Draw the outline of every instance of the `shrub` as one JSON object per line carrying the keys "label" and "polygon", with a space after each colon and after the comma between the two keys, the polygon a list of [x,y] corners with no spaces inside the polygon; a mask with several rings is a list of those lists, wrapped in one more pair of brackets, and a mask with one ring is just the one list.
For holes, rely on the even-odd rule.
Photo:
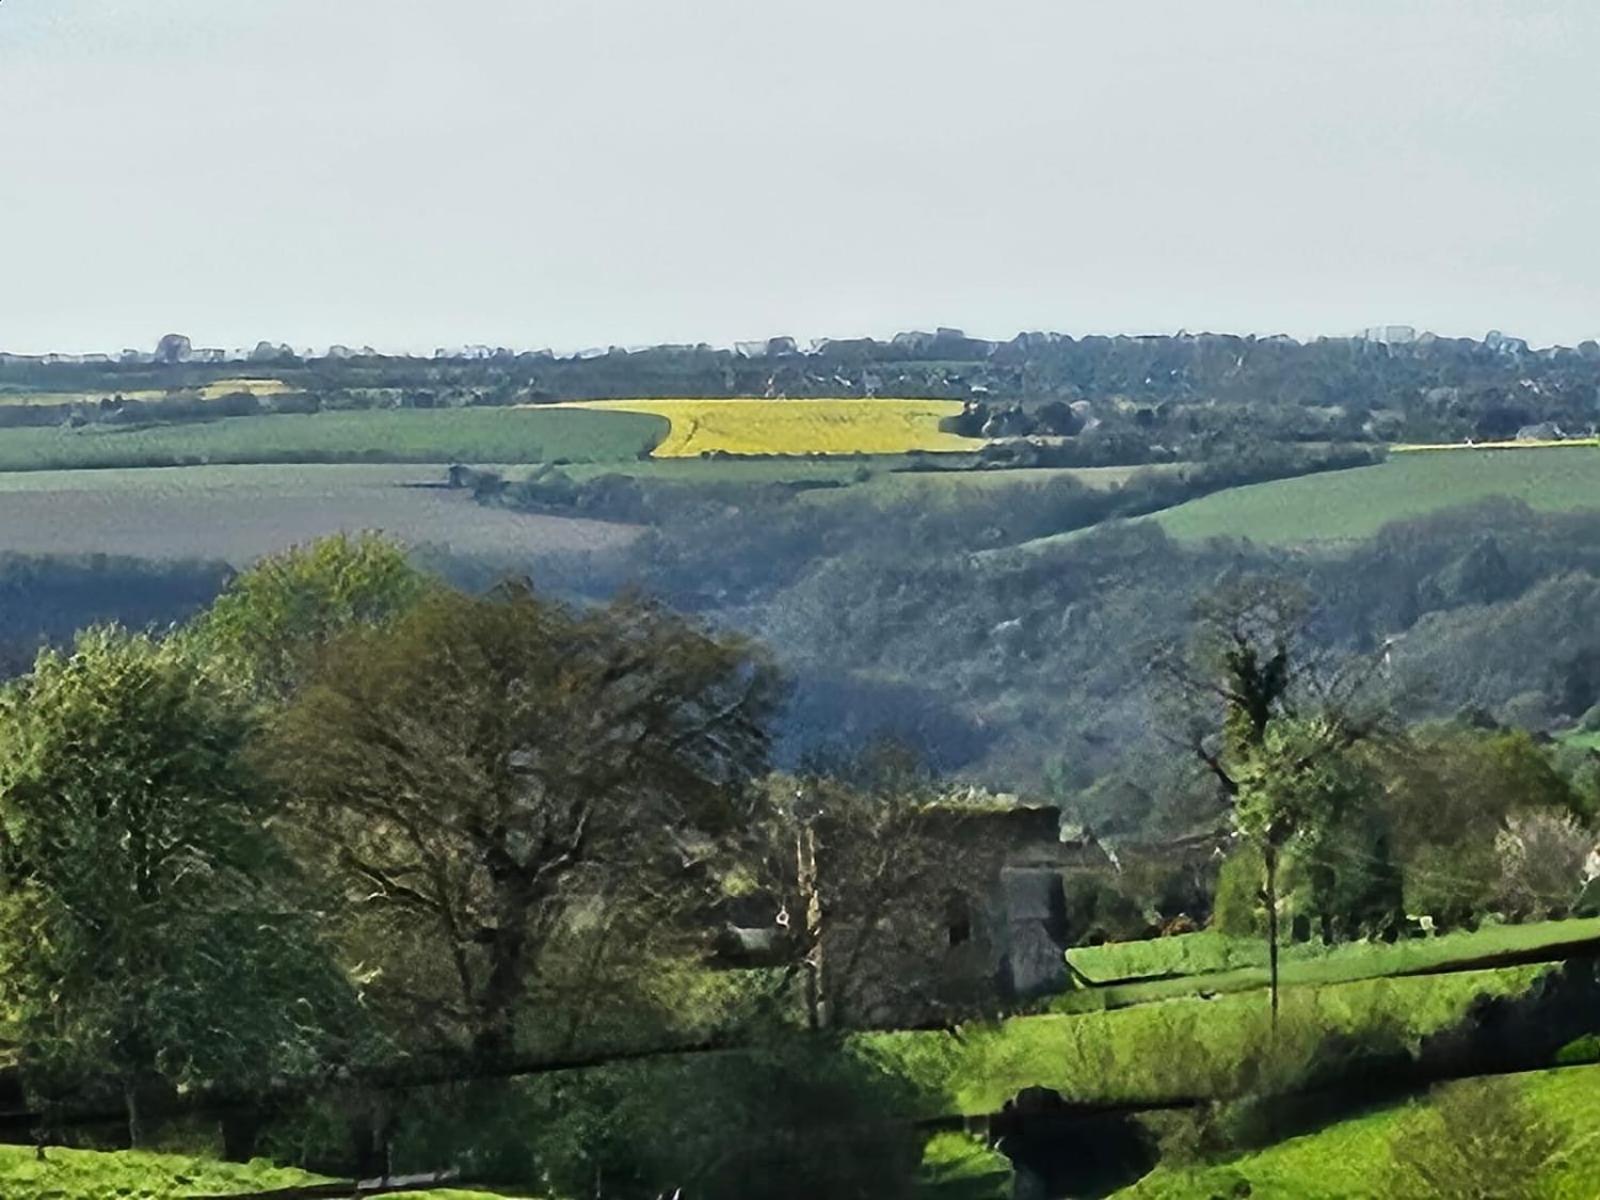
{"label": "shrub", "polygon": [[1502,899],[1508,913],[1527,918],[1564,914],[1577,899],[1585,884],[1585,861],[1593,847],[1595,838],[1567,814],[1539,809],[1509,817],[1506,828],[1496,835],[1495,848],[1499,865]]}
{"label": "shrub", "polygon": [[1226,859],[1219,873],[1212,925],[1216,929],[1230,936],[1247,937],[1260,935],[1265,929],[1265,914],[1261,891],[1264,867],[1259,851],[1250,846],[1241,846]]}
{"label": "shrub", "polygon": [[1540,1194],[1540,1181],[1562,1140],[1523,1100],[1514,1081],[1498,1078],[1457,1083],[1435,1090],[1429,1106],[1405,1119],[1390,1141],[1394,1173],[1393,1194],[1425,1200],[1530,1200]]}

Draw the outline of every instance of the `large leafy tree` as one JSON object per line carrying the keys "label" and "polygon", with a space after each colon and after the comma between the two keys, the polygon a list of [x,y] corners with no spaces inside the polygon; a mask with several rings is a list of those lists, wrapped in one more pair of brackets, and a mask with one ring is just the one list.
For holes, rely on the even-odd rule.
{"label": "large leafy tree", "polygon": [[243,683],[256,698],[281,702],[312,670],[323,647],[352,627],[379,627],[416,602],[429,587],[429,578],[412,565],[403,546],[377,533],[340,534],[297,546],[263,560],[235,577],[219,599],[184,632],[184,640],[233,680]]}
{"label": "large leafy tree", "polygon": [[429,1029],[490,1059],[508,1053],[542,953],[570,914],[613,895],[646,902],[653,887],[692,877],[713,838],[744,820],[746,785],[765,768],[768,720],[778,696],[776,676],[762,656],[743,640],[710,634],[650,604],[629,598],[600,609],[575,612],[516,584],[481,599],[439,588],[381,632],[356,630],[334,645],[309,683],[275,721],[262,758],[296,799],[307,848],[343,886],[355,946],[367,948],[384,969],[380,981],[419,1031]]}
{"label": "large leafy tree", "polygon": [[44,652],[27,675],[0,694],[0,994],[15,1025],[29,1077],[47,1095],[114,1084],[126,1099],[132,1141],[144,1135],[141,1100],[154,1089],[194,1086],[251,1089],[283,1074],[300,1075],[322,1063],[349,992],[307,927],[289,866],[269,831],[271,804],[241,763],[247,728],[239,698],[195,670],[183,649],[109,627],[82,633],[71,653]]}

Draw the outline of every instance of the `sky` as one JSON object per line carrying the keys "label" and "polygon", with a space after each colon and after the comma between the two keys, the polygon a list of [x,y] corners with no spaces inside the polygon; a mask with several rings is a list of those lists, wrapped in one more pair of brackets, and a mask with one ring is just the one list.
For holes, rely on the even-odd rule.
{"label": "sky", "polygon": [[0,349],[24,352],[145,349],[173,330],[204,346],[370,344],[392,352],[479,343],[525,349],[872,335],[945,325],[1000,339],[1019,331],[1346,334],[1383,322],[1476,337],[1494,327],[1544,345],[1600,337],[1600,4],[1382,0],[805,0],[0,0]]}

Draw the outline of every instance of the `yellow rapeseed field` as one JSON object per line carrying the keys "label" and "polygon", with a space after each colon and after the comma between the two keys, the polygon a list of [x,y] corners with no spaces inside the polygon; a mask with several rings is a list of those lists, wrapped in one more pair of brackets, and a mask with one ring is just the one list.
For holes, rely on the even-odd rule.
{"label": "yellow rapeseed field", "polygon": [[669,435],[652,452],[656,458],[697,457],[704,453],[720,451],[735,455],[898,454],[913,451],[973,451],[983,442],[939,430],[939,420],[962,411],[959,401],[903,399],[643,399],[574,402],[568,406],[652,414],[670,421]]}
{"label": "yellow rapeseed field", "polygon": [[280,395],[294,390],[287,384],[276,379],[241,378],[219,380],[205,386],[200,390],[204,399],[211,400],[241,393],[246,393],[258,397]]}

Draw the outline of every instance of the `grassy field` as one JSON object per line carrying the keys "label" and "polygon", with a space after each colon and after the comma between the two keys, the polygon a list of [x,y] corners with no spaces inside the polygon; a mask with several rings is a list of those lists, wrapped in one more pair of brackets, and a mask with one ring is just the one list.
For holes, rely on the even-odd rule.
{"label": "grassy field", "polygon": [[1369,537],[1386,523],[1498,495],[1521,499],[1537,510],[1600,509],[1600,450],[1571,448],[1561,451],[1546,449],[1469,450],[1399,454],[1382,464],[1234,488],[1202,497],[1153,516],[1172,537],[1187,541],[1227,535],[1282,546]]}
{"label": "grassy field", "polygon": [[[187,1156],[123,1151],[103,1152],[51,1148],[44,1162],[37,1162],[32,1147],[0,1146],[0,1196],[7,1200],[168,1200],[199,1195],[222,1195],[279,1189],[332,1181],[297,1169],[276,1167],[259,1159],[244,1165]],[[407,1194],[421,1200],[495,1200],[487,1194],[456,1189],[440,1189]]]}
{"label": "grassy field", "polygon": [[[1251,992],[1204,999],[1184,998],[1102,1012],[1016,1018],[996,1025],[964,1027],[960,1039],[942,1031],[865,1034],[854,1040],[858,1050],[917,1085],[930,1116],[994,1113],[1026,1086],[1050,1087],[1070,1101],[1144,1103],[1179,1097],[1234,1095],[1247,1089],[1265,1068],[1260,1049],[1268,1043],[1268,1007],[1263,994]],[[1477,995],[1520,995],[1547,968],[1520,968],[1286,988],[1282,996],[1279,1069],[1290,1072],[1309,1058],[1328,1034],[1424,1036],[1460,1021]]]}
{"label": "grassy field", "polygon": [[[1505,953],[1539,950],[1600,937],[1600,920],[1591,918],[1512,925],[1488,925],[1480,929],[1393,942],[1353,942],[1327,948],[1315,943],[1284,946],[1280,954],[1282,978],[1287,983],[1341,982],[1420,970]],[[1238,990],[1266,986],[1267,948],[1261,938],[1236,938],[1209,931],[1180,936],[1076,949],[1068,952],[1068,962],[1090,984],[1119,980],[1139,980],[1102,989],[1102,994],[1160,995],[1164,989]],[[1072,992],[1062,999],[1069,1002],[1078,995]]]}
{"label": "grassy field", "polygon": [[1600,751],[1600,731],[1579,729],[1570,729],[1556,735],[1558,741],[1565,745],[1592,751]]}
{"label": "grassy field", "polygon": [[987,1147],[981,1139],[961,1133],[943,1132],[933,1136],[926,1145],[914,1195],[920,1200],[1011,1200],[1013,1194],[1011,1163],[1005,1156]]}
{"label": "grassy field", "polygon": [[[1254,1200],[1398,1200],[1390,1170],[1389,1142],[1415,1106],[1402,1105],[1383,1108],[1218,1164],[1195,1166],[1161,1166],[1133,1186],[1116,1193],[1116,1200],[1208,1200],[1212,1197],[1250,1196]],[[1525,1103],[1562,1134],[1566,1151],[1553,1162],[1537,1194],[1556,1200],[1591,1200],[1600,1193],[1600,1139],[1594,1131],[1600,1126],[1600,1066],[1530,1073],[1514,1077]],[[1474,1087],[1472,1080],[1451,1087]]]}
{"label": "grassy field", "polygon": [[461,556],[521,565],[542,553],[603,550],[625,546],[638,534],[632,527],[578,518],[524,514],[476,504],[468,492],[442,489],[446,465],[329,465],[311,464],[18,472],[0,475],[0,551],[56,555],[114,554],[162,560],[221,560],[240,566],[287,546],[339,531],[381,530],[411,545],[436,547]]}
{"label": "grassy field", "polygon": [[538,463],[558,460],[632,462],[665,434],[666,422],[645,414],[589,412],[548,407],[537,410],[508,408],[348,411],[227,418],[209,422],[127,428],[108,426],[0,429],[0,471],[126,466],[132,467],[205,463],[259,463],[361,461],[419,463],[453,462],[494,463]]}
{"label": "grassy field", "polygon": [[653,451],[657,458],[691,458],[718,451],[746,455],[800,455],[903,454],[910,451],[971,451],[983,442],[939,431],[939,420],[962,411],[958,401],[877,399],[817,399],[773,401],[756,399],[642,399],[574,402],[561,408],[656,415],[670,421],[670,433]]}
{"label": "grassy field", "polygon": [[8,1200],[44,1200],[48,1198],[134,1198],[138,1200],[268,1190],[326,1181],[322,1178],[297,1169],[276,1167],[265,1163],[234,1164],[177,1155],[130,1152],[111,1153],[51,1148],[44,1163],[37,1162],[32,1147],[0,1147],[0,1194]]}

